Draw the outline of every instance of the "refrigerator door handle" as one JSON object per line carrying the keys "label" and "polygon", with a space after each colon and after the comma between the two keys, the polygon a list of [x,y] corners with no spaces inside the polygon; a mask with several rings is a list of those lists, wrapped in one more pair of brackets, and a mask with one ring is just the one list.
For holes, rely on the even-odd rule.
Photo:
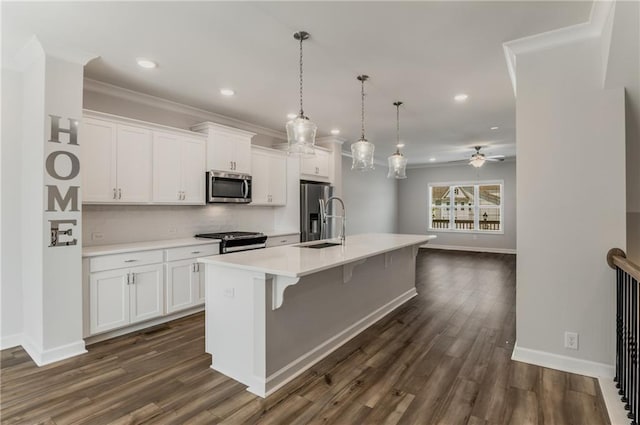
{"label": "refrigerator door handle", "polygon": [[319,214],[320,218],[320,240],[325,239],[326,221],[325,206],[325,202],[322,198],[318,200],[319,204],[320,212]]}

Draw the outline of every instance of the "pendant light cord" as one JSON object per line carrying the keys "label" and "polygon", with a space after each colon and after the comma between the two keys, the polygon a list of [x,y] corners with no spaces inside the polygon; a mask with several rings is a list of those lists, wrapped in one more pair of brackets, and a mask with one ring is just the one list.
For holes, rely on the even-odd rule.
{"label": "pendant light cord", "polygon": [[364,104],[365,100],[364,84],[365,78],[361,78],[361,97],[362,101],[361,108],[361,140],[366,140],[365,137],[365,126],[364,122],[365,112],[365,108]]}
{"label": "pendant light cord", "polygon": [[399,149],[398,146],[400,142],[399,135],[400,128],[399,119],[399,114],[400,102],[396,102],[397,113],[397,117],[396,136],[396,145],[397,149]]}
{"label": "pendant light cord", "polygon": [[304,37],[300,36],[300,48],[299,71],[299,75],[300,79],[299,83],[300,95],[300,117],[304,118],[303,103],[303,41]]}

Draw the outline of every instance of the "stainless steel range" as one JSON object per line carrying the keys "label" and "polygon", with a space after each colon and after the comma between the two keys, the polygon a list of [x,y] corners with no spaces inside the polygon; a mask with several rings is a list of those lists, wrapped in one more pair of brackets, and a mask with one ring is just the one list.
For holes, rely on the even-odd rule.
{"label": "stainless steel range", "polygon": [[220,239],[220,254],[256,249],[265,248],[266,244],[267,236],[259,232],[246,232],[239,231],[235,232],[224,232],[214,233],[198,234],[194,236],[199,238]]}

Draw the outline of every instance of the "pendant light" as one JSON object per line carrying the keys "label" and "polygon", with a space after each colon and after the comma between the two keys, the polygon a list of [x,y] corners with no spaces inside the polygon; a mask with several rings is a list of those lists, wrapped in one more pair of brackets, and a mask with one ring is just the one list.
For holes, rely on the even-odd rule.
{"label": "pendant light", "polygon": [[406,179],[406,170],[407,160],[400,151],[400,142],[399,133],[400,129],[399,120],[399,110],[403,102],[399,101],[393,103],[397,110],[396,117],[396,149],[395,153],[388,157],[388,163],[389,169],[388,173],[387,178]]}
{"label": "pendant light", "polygon": [[364,118],[365,114],[364,105],[364,100],[365,96],[364,89],[364,82],[370,78],[366,75],[361,75],[356,78],[361,82],[361,98],[362,102],[361,115],[361,128],[362,130],[361,137],[358,141],[351,144],[352,158],[353,159],[352,166],[352,170],[366,171],[374,169],[374,157],[373,159],[375,145],[365,139],[365,129]]}
{"label": "pendant light", "polygon": [[303,104],[303,41],[308,39],[310,35],[304,31],[300,31],[294,34],[294,38],[299,41],[299,79],[300,101],[300,110],[298,116],[292,119],[286,123],[286,129],[288,141],[288,153],[295,154],[305,157],[310,157],[315,155],[314,148],[317,126],[304,115]]}

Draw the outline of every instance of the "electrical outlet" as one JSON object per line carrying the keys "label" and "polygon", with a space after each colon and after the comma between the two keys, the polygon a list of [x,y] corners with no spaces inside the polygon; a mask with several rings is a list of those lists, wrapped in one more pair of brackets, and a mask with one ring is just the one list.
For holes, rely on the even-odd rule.
{"label": "electrical outlet", "polygon": [[234,298],[235,296],[235,289],[233,288],[225,288],[224,291],[224,296],[230,298]]}
{"label": "electrical outlet", "polygon": [[103,239],[103,233],[99,232],[93,232],[95,233],[91,233],[91,239],[95,241],[95,240],[99,240]]}
{"label": "electrical outlet", "polygon": [[564,341],[565,348],[576,350],[578,350],[578,333],[574,332],[565,332],[565,336]]}

